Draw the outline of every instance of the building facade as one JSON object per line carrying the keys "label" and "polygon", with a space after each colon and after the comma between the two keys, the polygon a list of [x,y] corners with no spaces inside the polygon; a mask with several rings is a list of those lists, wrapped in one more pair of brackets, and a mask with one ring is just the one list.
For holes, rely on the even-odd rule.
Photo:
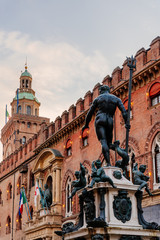
{"label": "building facade", "polygon": [[[40,104],[36,97],[31,85],[32,83],[32,76],[25,67],[25,71],[20,77],[20,87],[18,93],[19,103],[17,107],[17,93],[11,104],[12,110],[12,117],[3,128],[1,131],[1,139],[3,146],[3,160],[0,165],[0,239],[59,239],[53,232],[59,230],[62,224],[68,222],[76,223],[79,210],[78,199],[77,193],[72,199],[67,198],[71,195],[71,183],[75,179],[75,171],[80,169],[80,162],[86,167],[86,179],[88,184],[90,180],[91,168],[92,161],[100,158],[103,162],[103,156],[101,152],[101,145],[97,139],[94,127],[94,115],[88,128],[82,134],[82,130],[87,112],[92,102],[99,94],[99,90],[100,82],[95,85],[92,92],[88,91],[83,98],[78,99],[75,105],[72,105],[52,122],[47,118],[39,117],[39,110]],[[135,56],[136,60],[136,69],[133,74],[132,83],[130,122],[131,126],[129,138],[129,151],[130,161],[127,169],[129,180],[133,182],[132,169],[136,161],[138,165],[147,164],[146,175],[150,175],[149,186],[154,196],[150,197],[144,193],[143,203],[144,213],[149,220],[160,222],[160,147],[160,37],[156,37],[150,44],[150,48],[146,50],[143,48],[138,51]],[[129,70],[126,59],[122,68],[116,67],[113,71],[111,76],[107,75],[101,83],[110,87],[111,93],[119,97],[122,101],[126,109],[128,105],[128,94]],[[44,211],[39,202],[41,196],[38,196],[35,204],[35,185],[37,182],[42,189],[46,182],[52,192],[52,204],[50,209]],[[114,141],[119,139],[121,147],[125,148],[126,129],[123,119],[119,110],[116,110],[114,121]],[[20,190],[23,183],[31,215],[27,217],[27,214],[24,208],[21,218],[18,213]],[[119,159],[118,155],[111,151],[110,155],[112,166]]]}

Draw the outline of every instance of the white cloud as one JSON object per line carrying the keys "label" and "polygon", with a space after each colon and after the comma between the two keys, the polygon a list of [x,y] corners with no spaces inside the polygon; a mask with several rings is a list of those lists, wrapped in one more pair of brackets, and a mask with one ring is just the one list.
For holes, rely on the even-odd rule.
{"label": "white cloud", "polygon": [[40,110],[41,116],[47,116],[54,120],[59,115],[61,115],[64,110],[69,108],[71,104],[75,103],[79,97],[83,97],[88,90],[92,90],[95,84],[100,81],[101,82],[106,75],[110,72],[108,60],[98,51],[94,51],[91,55],[87,55],[76,47],[64,42],[59,43],[36,41],[31,40],[30,36],[19,32],[10,32],[0,31],[0,85],[1,93],[0,118],[1,116],[0,128],[2,128],[4,124],[4,117],[5,105],[10,103],[15,95],[16,88],[19,87],[19,82],[20,70],[24,70],[24,66],[26,55],[28,59],[28,71],[32,74],[33,80],[32,88],[36,91],[36,95],[41,104]]}

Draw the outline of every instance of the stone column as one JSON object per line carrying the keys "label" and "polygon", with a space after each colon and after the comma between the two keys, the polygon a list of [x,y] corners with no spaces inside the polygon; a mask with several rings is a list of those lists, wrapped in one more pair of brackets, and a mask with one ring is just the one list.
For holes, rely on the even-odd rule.
{"label": "stone column", "polygon": [[53,173],[53,190],[52,199],[53,197],[52,202],[55,203],[56,201],[56,171],[54,168]]}
{"label": "stone column", "polygon": [[57,168],[56,171],[56,202],[60,202],[60,192],[61,184],[60,179],[61,181],[60,176],[61,178],[61,173],[60,169]]}

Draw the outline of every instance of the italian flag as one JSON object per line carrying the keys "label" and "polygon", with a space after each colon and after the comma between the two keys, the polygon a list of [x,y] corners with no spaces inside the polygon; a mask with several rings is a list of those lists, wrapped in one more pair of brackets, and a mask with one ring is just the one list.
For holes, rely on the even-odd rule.
{"label": "italian flag", "polygon": [[8,111],[6,109],[6,116],[9,120],[11,118]]}
{"label": "italian flag", "polygon": [[27,203],[26,202],[26,199],[23,191],[21,191],[20,194],[19,209],[19,214],[21,217],[23,210],[23,204]]}

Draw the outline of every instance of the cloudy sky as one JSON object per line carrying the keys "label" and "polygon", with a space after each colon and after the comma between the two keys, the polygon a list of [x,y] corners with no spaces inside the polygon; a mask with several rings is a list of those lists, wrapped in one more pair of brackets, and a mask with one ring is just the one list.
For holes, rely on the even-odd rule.
{"label": "cloudy sky", "polygon": [[[83,97],[88,90],[92,90],[95,84],[102,81],[105,76],[112,73],[113,69],[118,66],[122,67],[122,65],[127,56],[135,55],[138,50],[143,47],[147,50],[151,42],[155,37],[160,36],[160,1],[158,0],[52,0],[0,0],[0,87],[1,91],[0,98],[0,129],[5,125],[5,107],[7,103],[9,113],[11,113],[10,103],[15,95],[15,91],[19,86],[19,77],[24,68],[27,56],[28,71],[32,74],[33,80],[32,88],[36,91],[36,96],[41,103],[40,111],[40,115],[49,117],[52,121],[65,110],[68,110],[71,104],[75,104],[80,97]],[[0,145],[0,161],[2,155]]]}

